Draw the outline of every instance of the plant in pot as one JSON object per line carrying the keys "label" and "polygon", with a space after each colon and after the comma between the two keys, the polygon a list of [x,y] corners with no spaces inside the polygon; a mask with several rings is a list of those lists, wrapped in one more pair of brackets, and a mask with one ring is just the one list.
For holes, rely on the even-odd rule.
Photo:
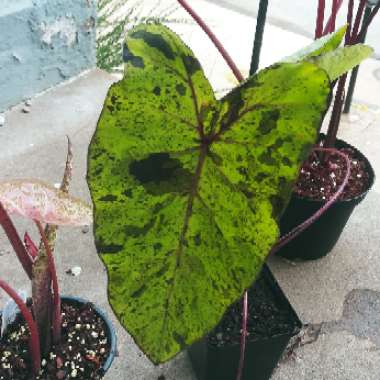
{"label": "plant in pot", "polygon": [[[339,36],[334,35],[299,53],[293,61],[276,64],[251,77],[218,101],[195,56],[176,34],[160,24],[139,25],[130,31],[124,44],[125,75],[123,79],[110,88],[94,135],[90,145],[87,177],[94,206],[94,227],[97,249],[108,271],[110,302],[116,315],[142,349],[155,364],[165,362],[204,337],[218,325],[228,308],[244,295],[244,319],[235,312],[235,323],[243,322],[242,349],[244,354],[247,326],[257,326],[255,318],[270,319],[273,309],[260,310],[247,321],[248,295],[245,290],[250,288],[260,274],[265,260],[279,236],[278,222],[291,194],[300,166],[317,140],[322,118],[327,109],[333,81],[370,54],[372,50],[364,46],[337,48]],[[294,333],[299,322],[288,305],[281,309],[281,300],[275,305],[291,320],[284,330],[271,329],[274,336]],[[246,366],[232,359],[217,362],[222,367],[232,365],[240,378],[253,378],[245,370]],[[262,288],[272,293],[272,301],[278,295],[265,274]],[[266,373],[267,379],[276,363]]]}
{"label": "plant in pot", "polygon": [[[8,294],[11,298],[0,315],[1,334],[0,339],[0,380],[58,379],[100,379],[111,365],[115,351],[115,336],[112,325],[102,311],[94,305],[79,298],[60,296],[53,254],[55,240],[58,225],[88,225],[92,223],[92,209],[80,200],[68,195],[69,182],[71,177],[72,157],[70,141],[65,172],[60,190],[38,180],[13,180],[0,183],[0,223],[20,262],[31,282],[32,297],[26,300],[5,281],[0,278],[0,288]],[[9,215],[14,213],[34,221],[41,236],[41,242],[38,248],[29,235],[25,234],[23,243]]]}
{"label": "plant in pot", "polygon": [[[300,259],[304,260],[317,259],[325,256],[333,249],[355,207],[364,199],[374,183],[375,177],[374,171],[368,159],[356,148],[337,138],[345,96],[347,72],[339,78],[327,132],[320,135],[319,144],[326,148],[335,148],[349,157],[351,166],[351,172],[348,183],[339,199],[312,225],[279,251],[278,254],[289,259]],[[303,164],[289,205],[281,220],[280,226],[282,234],[286,234],[321,208],[333,195],[342,183],[345,175],[345,163],[343,159],[335,154],[313,152]],[[380,8],[380,1],[372,2],[373,8],[369,6],[367,0],[360,0],[354,14],[355,1],[351,0],[348,2],[347,21],[348,26],[345,33],[345,46],[351,46],[363,42],[369,26]],[[331,18],[323,29],[324,10],[325,2],[319,0],[319,6],[316,33],[317,38],[334,30],[337,13],[342,1],[334,1]],[[367,5],[365,17],[362,16]]]}

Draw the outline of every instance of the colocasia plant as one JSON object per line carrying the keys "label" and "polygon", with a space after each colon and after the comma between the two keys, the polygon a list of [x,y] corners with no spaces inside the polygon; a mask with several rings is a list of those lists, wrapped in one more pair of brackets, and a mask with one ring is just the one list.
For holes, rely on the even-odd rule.
{"label": "colocasia plant", "polygon": [[108,270],[110,302],[117,316],[147,355],[156,363],[165,362],[210,331],[220,320],[229,305],[236,301],[254,281],[279,235],[278,221],[288,202],[301,165],[315,143],[331,96],[332,82],[373,53],[370,48],[360,45],[338,48],[344,32],[327,37],[299,53],[252,76],[221,99],[217,100],[197,58],[175,33],[161,25],[141,25],[130,31],[124,45],[125,74],[123,79],[111,87],[89,149],[88,180],[95,208],[95,231],[97,248]]}
{"label": "colocasia plant", "polygon": [[[88,225],[92,223],[92,209],[80,200],[68,195],[68,190],[72,168],[72,155],[70,141],[65,172],[60,189],[55,188],[43,182],[36,180],[13,180],[0,183],[0,222],[17,256],[32,284],[32,307],[27,306],[15,290],[10,287],[6,282],[0,279],[0,286],[15,302],[19,308],[28,326],[30,335],[30,355],[35,376],[39,373],[41,366],[41,357],[45,357],[50,351],[53,344],[59,344],[61,337],[61,302],[53,254],[55,240],[58,225]],[[41,244],[37,247],[33,242],[29,235],[25,234],[23,243],[11,219],[9,214],[17,214],[33,221],[36,225],[41,236]]]}

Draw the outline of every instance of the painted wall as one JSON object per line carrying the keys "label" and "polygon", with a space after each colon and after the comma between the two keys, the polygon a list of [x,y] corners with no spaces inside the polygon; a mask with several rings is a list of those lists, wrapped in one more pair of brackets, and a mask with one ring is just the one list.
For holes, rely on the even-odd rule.
{"label": "painted wall", "polygon": [[96,66],[95,26],[96,8],[96,0],[0,0],[0,112],[15,104],[76,75],[87,69]]}

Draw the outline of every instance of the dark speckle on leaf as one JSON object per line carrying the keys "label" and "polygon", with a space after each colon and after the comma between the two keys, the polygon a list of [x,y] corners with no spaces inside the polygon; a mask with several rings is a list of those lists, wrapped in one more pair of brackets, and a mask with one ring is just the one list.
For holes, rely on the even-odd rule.
{"label": "dark speckle on leaf", "polygon": [[196,73],[198,71],[202,69],[198,60],[192,56],[183,56],[183,61],[186,69],[189,74],[192,75]]}
{"label": "dark speckle on leaf", "polygon": [[113,202],[118,200],[117,196],[110,194],[107,195],[100,198],[99,199],[100,201],[109,202]]}
{"label": "dark speckle on leaf", "polygon": [[261,133],[265,135],[269,133],[276,128],[277,124],[278,121],[280,117],[280,113],[279,110],[275,109],[274,110],[264,111],[263,111],[261,115],[261,119],[259,125],[259,129]]}
{"label": "dark speckle on leaf", "polygon": [[131,189],[128,189],[124,191],[123,194],[125,196],[131,198],[133,194]]}
{"label": "dark speckle on leaf", "polygon": [[137,237],[145,235],[154,225],[154,221],[152,218],[145,226],[141,227],[130,225],[126,225],[125,228],[125,232],[126,236],[133,237]]}
{"label": "dark speckle on leaf", "polygon": [[182,84],[177,84],[176,87],[176,89],[179,94],[179,95],[184,96],[186,93],[186,87]]}
{"label": "dark speckle on leaf", "polygon": [[144,285],[142,286],[137,290],[133,293],[131,295],[132,298],[137,298],[141,296],[145,291],[146,290],[146,286]]}
{"label": "dark speckle on leaf", "polygon": [[153,246],[154,250],[158,251],[159,250],[162,248],[162,244],[160,243],[155,243]]}
{"label": "dark speckle on leaf", "polygon": [[177,159],[171,158],[169,154],[165,153],[155,153],[142,160],[132,162],[129,166],[129,171],[146,189],[149,192],[156,195],[166,193],[186,193],[189,191],[193,174],[188,170],[183,168],[181,162]]}
{"label": "dark speckle on leaf", "polygon": [[148,32],[144,30],[139,30],[131,34],[131,37],[136,39],[140,39],[144,40],[145,43],[149,45],[149,46],[158,50],[165,55],[165,57],[171,60],[175,60],[175,56],[171,46],[169,44],[161,35]]}
{"label": "dark speckle on leaf", "polygon": [[153,89],[153,93],[157,96],[160,96],[161,92],[161,88],[157,86]]}
{"label": "dark speckle on leaf", "polygon": [[97,243],[97,248],[99,253],[116,253],[120,252],[123,248],[123,246],[122,245],[112,244],[106,245],[99,243]]}
{"label": "dark speckle on leaf", "polygon": [[137,68],[144,68],[145,66],[144,62],[142,58],[134,55],[130,52],[127,45],[125,44],[124,43],[123,52],[123,60],[125,63],[129,63],[133,66]]}
{"label": "dark speckle on leaf", "polygon": [[269,151],[267,151],[263,153],[259,156],[259,161],[262,163],[269,165],[274,165],[276,164],[276,160],[274,159]]}

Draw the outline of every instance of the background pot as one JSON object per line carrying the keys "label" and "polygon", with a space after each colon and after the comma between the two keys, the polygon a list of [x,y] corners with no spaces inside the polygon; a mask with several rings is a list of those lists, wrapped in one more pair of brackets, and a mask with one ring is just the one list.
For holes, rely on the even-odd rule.
{"label": "background pot", "polygon": [[[276,304],[282,313],[286,313],[293,327],[288,333],[275,335],[267,338],[268,339],[259,338],[247,341],[244,370],[243,375],[243,380],[268,380],[277,364],[290,339],[300,331],[301,323],[286,297],[277,283],[267,266],[264,266],[261,275],[265,281],[265,285],[270,288],[272,293],[276,300]],[[188,351],[196,374],[199,380],[232,380],[236,378],[237,371],[240,357],[240,345],[234,345],[219,347],[210,344],[207,338],[204,338],[190,347]]]}
{"label": "background pot", "polygon": [[[91,303],[93,309],[98,316],[104,321],[106,329],[106,336],[110,345],[110,352],[108,357],[101,369],[104,375],[108,371],[116,355],[117,350],[116,346],[117,342],[114,328],[111,322],[107,316],[100,308],[95,305]],[[63,296],[62,295],[61,299],[63,303],[74,305],[83,305],[89,302],[85,300],[77,297]],[[0,319],[1,317],[1,310],[0,312]]]}
{"label": "background pot", "polygon": [[[297,237],[278,251],[277,254],[288,259],[314,260],[326,256],[333,248],[337,242],[351,214],[356,206],[364,199],[371,188],[375,180],[375,174],[373,169],[367,158],[357,149],[342,140],[336,140],[335,148],[350,148],[354,150],[356,157],[361,159],[365,162],[369,176],[369,184],[368,189],[361,194],[352,199],[344,200],[339,200],[332,206],[314,223]],[[290,202],[280,222],[281,236],[287,233],[310,217],[324,205],[326,201],[319,201],[303,198],[293,194]]]}

